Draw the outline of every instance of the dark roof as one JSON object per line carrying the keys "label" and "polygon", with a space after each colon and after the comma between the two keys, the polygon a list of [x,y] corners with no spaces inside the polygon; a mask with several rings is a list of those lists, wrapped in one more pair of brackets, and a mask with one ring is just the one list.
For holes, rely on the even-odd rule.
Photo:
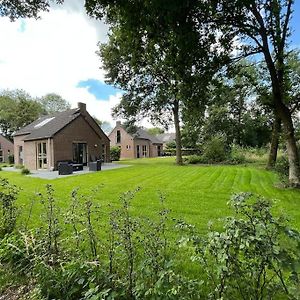
{"label": "dark roof", "polygon": [[161,141],[162,143],[166,143],[175,141],[175,133],[162,133],[164,134],[160,134],[156,135],[157,139]]}
{"label": "dark roof", "polygon": [[149,140],[154,144],[162,144],[162,143],[159,139],[155,138],[157,137],[148,133],[148,132],[141,128],[137,128],[137,130],[134,134],[130,134],[136,139],[145,139]]}
{"label": "dark roof", "polygon": [[44,138],[48,138],[53,136],[71,122],[77,118],[80,114],[80,109],[76,108],[58,113],[53,115],[49,115],[41,117],[35,121],[16,132],[13,136],[28,135],[24,139],[24,141],[28,140],[32,140]]}

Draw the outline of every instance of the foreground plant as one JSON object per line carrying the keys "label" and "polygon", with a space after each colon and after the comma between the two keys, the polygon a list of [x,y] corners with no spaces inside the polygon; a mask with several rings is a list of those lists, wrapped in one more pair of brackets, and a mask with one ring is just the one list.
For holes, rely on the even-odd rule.
{"label": "foreground plant", "polygon": [[204,281],[209,292],[208,296],[212,299],[274,299],[274,297],[282,297],[282,299],[299,299],[300,291],[299,279],[300,243],[300,233],[287,227],[285,218],[272,216],[272,202],[260,197],[256,197],[248,193],[242,193],[232,197],[229,203],[234,210],[235,216],[226,219],[223,232],[210,231],[205,239],[194,234],[190,238],[193,242],[195,249],[195,254],[191,259],[200,263],[205,277]]}
{"label": "foreground plant", "polygon": [[10,233],[15,229],[18,212],[18,211],[17,207],[15,203],[17,199],[19,191],[19,190],[16,186],[9,183],[7,179],[1,178],[0,181],[0,238],[4,237],[5,235]]}

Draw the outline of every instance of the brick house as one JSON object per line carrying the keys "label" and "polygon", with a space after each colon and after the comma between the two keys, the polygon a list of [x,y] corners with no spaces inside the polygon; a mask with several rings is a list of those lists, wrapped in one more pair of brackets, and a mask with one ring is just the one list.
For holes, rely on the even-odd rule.
{"label": "brick house", "polygon": [[99,126],[86,110],[86,105],[83,103],[78,103],[78,108],[72,109],[52,115],[44,116],[21,129],[14,134],[14,149],[15,163],[24,165],[29,169],[33,170],[38,169],[43,169],[52,170],[57,169],[58,161],[71,161],[85,165],[90,161],[94,161],[98,159],[102,159],[106,162],[110,162],[110,142],[108,138]]}
{"label": "brick house", "polygon": [[155,136],[163,143],[163,149],[166,149],[167,148],[167,144],[173,142],[177,141],[176,140],[175,133],[162,133],[164,134],[159,134]]}
{"label": "brick house", "polygon": [[13,143],[2,135],[0,133],[0,163],[5,162],[9,162],[8,157],[14,153],[14,147]]}
{"label": "brick house", "polygon": [[162,142],[155,137],[156,136],[151,135],[142,128],[137,128],[136,132],[132,133],[129,133],[119,120],[117,121],[115,127],[109,135],[111,146],[118,146],[121,148],[121,152],[120,159],[129,159],[147,157],[157,157],[162,155]]}

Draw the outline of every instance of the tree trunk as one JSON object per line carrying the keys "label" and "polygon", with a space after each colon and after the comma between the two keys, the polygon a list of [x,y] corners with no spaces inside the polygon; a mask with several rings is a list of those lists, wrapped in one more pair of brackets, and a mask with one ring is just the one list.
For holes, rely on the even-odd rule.
{"label": "tree trunk", "polygon": [[269,155],[267,164],[266,168],[269,169],[273,169],[275,166],[277,158],[278,147],[279,143],[279,139],[281,128],[281,120],[275,113],[275,115],[272,132],[271,142]]}
{"label": "tree trunk", "polygon": [[182,155],[182,149],[181,134],[179,116],[179,105],[178,101],[175,101],[173,108],[173,113],[175,129],[176,148],[176,163],[177,165],[181,165],[183,164]]}
{"label": "tree trunk", "polygon": [[282,103],[276,107],[278,114],[282,121],[284,129],[285,138],[286,138],[288,158],[289,162],[289,182],[292,187],[300,187],[300,170],[299,155],[296,143],[296,140],[294,132],[294,128],[291,113],[287,107]]}

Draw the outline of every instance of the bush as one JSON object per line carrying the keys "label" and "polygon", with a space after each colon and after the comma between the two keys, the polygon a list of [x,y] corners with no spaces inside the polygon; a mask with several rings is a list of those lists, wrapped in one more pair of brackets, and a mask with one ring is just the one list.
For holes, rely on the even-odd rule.
{"label": "bush", "polygon": [[30,170],[24,167],[23,169],[22,167],[21,174],[24,175],[29,175],[31,173]]}
{"label": "bush", "polygon": [[111,147],[110,150],[110,157],[112,161],[118,161],[120,160],[121,148],[117,146],[113,146],[115,147]]}
{"label": "bush", "polygon": [[235,164],[242,164],[246,162],[247,160],[246,161],[245,149],[239,145],[233,144],[231,146],[230,156],[228,162]]}
{"label": "bush", "polygon": [[224,135],[219,134],[214,136],[210,139],[210,140],[206,142],[203,153],[203,158],[209,163],[218,163],[224,161],[226,158],[226,139]]}
{"label": "bush", "polygon": [[189,164],[194,164],[205,163],[204,158],[202,156],[198,155],[191,155],[185,158],[185,162]]}
{"label": "bush", "polygon": [[7,179],[1,179],[0,182],[0,238],[5,236],[7,234],[11,233],[14,229],[16,225],[17,213],[17,208],[15,204],[18,194],[19,190],[18,189],[15,185],[11,185],[8,181]]}
{"label": "bush", "polygon": [[[194,245],[196,254],[192,257],[193,261],[198,262],[203,269],[203,279],[208,290],[207,299],[250,299],[249,295],[256,296],[252,299],[296,299],[299,294],[298,277],[300,256],[298,251],[300,244],[300,233],[286,226],[286,218],[272,216],[272,203],[262,197],[254,196],[249,193],[242,193],[232,197],[229,203],[235,212],[235,216],[227,218],[222,232],[210,231],[206,238],[196,235],[193,228],[186,226],[191,232],[191,239]],[[182,245],[186,245],[186,240],[182,240]]]}
{"label": "bush", "polygon": [[14,164],[14,156],[15,155],[11,154],[9,155],[8,156],[8,163],[10,164]]}
{"label": "bush", "polygon": [[21,169],[25,168],[25,166],[21,164],[16,164],[14,167],[17,169]]}

